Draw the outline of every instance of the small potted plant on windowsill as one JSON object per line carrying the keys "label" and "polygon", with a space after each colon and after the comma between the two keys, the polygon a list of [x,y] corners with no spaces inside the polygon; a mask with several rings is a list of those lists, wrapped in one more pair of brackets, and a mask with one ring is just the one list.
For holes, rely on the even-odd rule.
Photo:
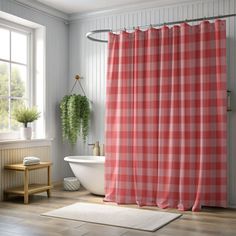
{"label": "small potted plant on windowsill", "polygon": [[19,122],[24,124],[24,125],[20,130],[20,135],[22,139],[25,139],[30,140],[32,135],[32,128],[30,127],[28,127],[28,123],[30,123],[36,120],[40,117],[40,112],[37,111],[36,107],[28,108],[24,106],[21,107],[17,108],[16,108],[13,113],[13,118]]}

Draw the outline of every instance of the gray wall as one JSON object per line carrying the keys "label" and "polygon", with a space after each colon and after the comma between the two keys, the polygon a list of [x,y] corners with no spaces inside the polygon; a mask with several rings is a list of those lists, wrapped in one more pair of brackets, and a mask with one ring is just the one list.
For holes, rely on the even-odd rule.
{"label": "gray wall", "polygon": [[62,145],[60,126],[60,117],[58,104],[63,95],[67,93],[68,84],[69,48],[69,37],[68,25],[65,24],[63,20],[49,15],[17,3],[11,0],[0,0],[0,11],[2,11],[42,25],[46,27],[46,133],[48,138],[53,138],[51,151],[53,164],[53,181],[60,181],[62,177],[68,174],[68,166],[64,164],[63,158],[68,151],[65,151],[66,147]]}
{"label": "gray wall", "polygon": [[[131,8],[135,10],[120,9],[109,12],[100,14],[86,14],[79,19],[71,21],[69,33],[70,35],[70,63],[69,74],[71,78],[78,72],[84,77],[83,84],[90,99],[93,100],[93,115],[91,127],[91,131],[89,141],[93,142],[97,140],[104,142],[104,128],[105,124],[104,119],[105,107],[105,86],[106,56],[107,52],[106,48],[106,44],[98,43],[90,41],[85,38],[85,34],[90,30],[106,28],[112,28],[114,29],[133,26],[166,22],[214,15],[236,13],[236,5],[235,0],[212,0],[196,1],[192,0],[181,4],[171,5],[164,7],[156,7],[154,2],[152,8],[149,3],[148,8],[143,9]],[[233,90],[233,109],[235,110],[228,115],[229,135],[228,141],[229,151],[228,155],[229,161],[229,201],[231,205],[236,205],[236,158],[236,146],[234,143],[236,139],[236,112],[235,95],[236,89],[235,85],[236,77],[235,71],[236,59],[236,18],[227,18],[227,54],[228,76],[228,89]],[[79,142],[74,150],[74,154],[91,153],[91,149]],[[68,85],[72,86],[72,80],[70,80]]]}

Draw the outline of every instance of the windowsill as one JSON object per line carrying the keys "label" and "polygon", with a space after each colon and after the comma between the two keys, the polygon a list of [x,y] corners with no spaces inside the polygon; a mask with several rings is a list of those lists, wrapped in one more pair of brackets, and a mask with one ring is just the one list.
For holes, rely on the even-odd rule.
{"label": "windowsill", "polygon": [[33,147],[46,146],[50,146],[53,139],[46,138],[44,139],[38,139],[24,140],[20,139],[14,140],[0,140],[0,151],[1,149],[14,148],[20,148]]}

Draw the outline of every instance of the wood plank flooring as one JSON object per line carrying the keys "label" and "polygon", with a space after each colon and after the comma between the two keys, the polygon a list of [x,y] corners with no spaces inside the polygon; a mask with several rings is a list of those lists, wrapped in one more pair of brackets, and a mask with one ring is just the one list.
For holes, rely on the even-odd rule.
{"label": "wood plank flooring", "polygon": [[[66,206],[80,201],[85,202],[103,203],[102,197],[94,196],[83,190],[75,192],[65,192],[59,187],[52,190],[52,197],[48,199],[46,194],[37,195],[30,197],[30,204],[27,205],[23,204],[23,197],[15,197],[4,202],[0,202],[0,236],[7,236],[65,236],[130,236],[150,236],[154,235],[163,236],[210,236],[214,235],[231,236],[236,236],[236,210],[215,208],[204,208],[203,211],[195,213],[189,211],[187,212],[181,212],[183,216],[164,227],[152,233],[142,231],[125,229],[125,228],[106,226],[95,224],[76,221],[52,218],[39,215],[50,210]],[[143,207],[146,209],[173,212],[179,212],[173,209],[169,210],[161,210],[155,207]],[[133,205],[129,207],[137,207]]]}

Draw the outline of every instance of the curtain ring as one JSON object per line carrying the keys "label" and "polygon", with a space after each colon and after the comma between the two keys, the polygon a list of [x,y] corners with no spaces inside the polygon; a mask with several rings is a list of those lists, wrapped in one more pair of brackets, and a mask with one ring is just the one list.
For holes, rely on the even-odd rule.
{"label": "curtain ring", "polygon": [[188,20],[187,17],[184,21],[184,24],[188,25]]}

